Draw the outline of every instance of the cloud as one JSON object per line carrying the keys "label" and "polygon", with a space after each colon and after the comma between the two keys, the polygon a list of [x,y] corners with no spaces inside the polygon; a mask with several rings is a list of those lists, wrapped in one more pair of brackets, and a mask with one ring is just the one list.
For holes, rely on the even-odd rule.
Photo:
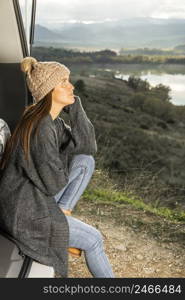
{"label": "cloud", "polygon": [[165,16],[168,18],[185,18],[185,4],[184,0],[175,0],[177,1],[171,0],[162,0],[164,1],[160,1],[159,5],[156,8],[151,14],[152,17],[160,17]]}
{"label": "cloud", "polygon": [[69,20],[92,21],[100,21],[108,19],[119,19],[141,17],[158,17],[162,16],[168,17],[185,18],[185,0],[117,0],[61,0],[41,0],[37,2],[37,10],[36,21],[37,23],[48,22],[61,22]]}

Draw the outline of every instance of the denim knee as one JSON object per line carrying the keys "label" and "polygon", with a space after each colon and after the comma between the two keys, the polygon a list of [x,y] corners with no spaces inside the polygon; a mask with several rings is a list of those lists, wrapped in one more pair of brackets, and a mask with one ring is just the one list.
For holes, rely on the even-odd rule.
{"label": "denim knee", "polygon": [[93,174],[95,167],[95,160],[93,156],[91,155],[85,155],[87,156],[86,160],[87,158],[87,168],[89,168]]}
{"label": "denim knee", "polygon": [[93,169],[95,166],[95,160],[93,156],[91,155],[87,155],[88,159],[88,162]]}
{"label": "denim knee", "polygon": [[90,172],[93,172],[95,168],[95,160],[93,156],[92,155],[80,154],[76,156],[77,160],[75,165],[77,165],[82,166],[80,167],[87,169],[92,171]]}
{"label": "denim knee", "polygon": [[85,164],[88,168],[88,166],[92,168],[96,167],[95,166],[95,160],[93,156],[91,155],[84,155],[83,153],[82,158],[83,164]]}
{"label": "denim knee", "polygon": [[100,231],[93,227],[91,228],[93,228],[93,232],[91,234],[91,244],[88,250],[88,254],[89,253],[94,250],[94,249],[98,247],[102,247],[103,245],[103,237]]}

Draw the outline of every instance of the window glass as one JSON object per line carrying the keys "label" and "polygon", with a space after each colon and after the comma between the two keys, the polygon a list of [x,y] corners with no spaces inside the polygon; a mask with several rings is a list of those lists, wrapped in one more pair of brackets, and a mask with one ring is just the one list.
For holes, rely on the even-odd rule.
{"label": "window glass", "polygon": [[27,41],[27,42],[29,45],[30,33],[31,20],[32,8],[32,0],[19,0],[19,3],[21,11],[24,27]]}

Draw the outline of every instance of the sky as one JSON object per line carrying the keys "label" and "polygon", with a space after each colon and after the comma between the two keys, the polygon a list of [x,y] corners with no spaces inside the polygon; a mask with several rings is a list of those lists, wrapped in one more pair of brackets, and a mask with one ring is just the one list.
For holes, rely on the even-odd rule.
{"label": "sky", "polygon": [[[145,17],[162,18],[168,19],[169,18],[185,18],[185,0],[37,0],[37,8],[36,23],[50,23],[67,22],[71,23],[80,22],[88,23],[99,22],[105,22],[127,18]],[[19,1],[24,2],[24,0]]]}

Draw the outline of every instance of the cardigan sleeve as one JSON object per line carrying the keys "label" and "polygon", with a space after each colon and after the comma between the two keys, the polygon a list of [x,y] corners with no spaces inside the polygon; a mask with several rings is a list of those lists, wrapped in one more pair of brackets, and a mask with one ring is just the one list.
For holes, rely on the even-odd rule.
{"label": "cardigan sleeve", "polygon": [[48,126],[48,127],[40,129],[37,134],[32,139],[30,147],[30,165],[27,170],[27,174],[30,178],[30,179],[38,189],[39,189],[45,194],[49,196],[55,196],[68,182],[68,175],[63,164],[63,162],[60,158],[59,153],[59,149],[57,144],[56,135],[54,128]]}
{"label": "cardigan sleeve", "polygon": [[95,155],[97,151],[97,146],[94,127],[87,115],[83,107],[79,96],[75,96],[75,102],[72,104],[68,106],[63,109],[65,112],[69,114],[69,117],[70,125],[65,128],[68,132],[69,133],[66,132],[67,135],[72,137],[71,138],[69,145],[69,149],[71,150],[72,154],[82,154]]}

